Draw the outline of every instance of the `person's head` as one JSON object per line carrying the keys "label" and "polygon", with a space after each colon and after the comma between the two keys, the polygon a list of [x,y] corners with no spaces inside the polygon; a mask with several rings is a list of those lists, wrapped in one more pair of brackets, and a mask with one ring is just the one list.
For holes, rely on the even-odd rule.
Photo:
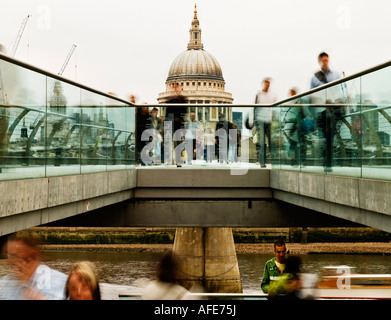
{"label": "person's head", "polygon": [[295,87],[293,87],[289,89],[289,96],[294,96],[298,94],[298,89]]}
{"label": "person's head", "polygon": [[136,98],[132,93],[129,97],[129,101],[134,104],[136,103]]}
{"label": "person's head", "polygon": [[84,261],[85,262],[80,262],[74,265],[70,271],[66,285],[66,290],[65,295],[71,300],[100,300],[100,292],[98,278],[96,273],[95,268],[90,262]]}
{"label": "person's head", "polygon": [[225,119],[225,115],[222,113],[220,113],[219,116],[219,121],[224,121]]}
{"label": "person's head", "polygon": [[320,66],[321,70],[325,72],[329,70],[329,55],[325,52],[323,52],[319,54],[318,58],[318,62]]}
{"label": "person's head", "polygon": [[266,92],[269,90],[271,82],[272,79],[269,77],[267,77],[263,79],[262,84],[262,89],[265,93]]}
{"label": "person's head", "polygon": [[286,255],[287,251],[285,242],[281,240],[277,240],[274,244],[274,251],[276,255],[276,258],[277,262],[281,263],[285,263],[286,259]]}
{"label": "person's head", "polygon": [[158,280],[169,283],[176,283],[177,263],[175,259],[174,260],[173,254],[171,250],[168,250],[163,256],[159,263],[157,275]]}
{"label": "person's head", "polygon": [[172,84],[172,86],[173,92],[174,90],[177,95],[181,94],[181,88],[179,84],[177,83],[176,83]]}
{"label": "person's head", "polygon": [[196,116],[194,112],[193,112],[191,113],[190,114],[190,119],[193,123],[195,120]]}
{"label": "person's head", "polygon": [[137,107],[139,108],[139,112],[142,114],[146,115],[149,114],[149,107],[147,106],[139,106],[141,107]]}
{"label": "person's head", "polygon": [[28,280],[33,275],[37,268],[41,263],[41,256],[39,248],[40,241],[38,237],[37,237],[31,233],[19,233],[13,235],[8,238],[7,242],[4,247],[3,250],[7,257],[9,262],[13,268],[15,274],[19,279],[24,280]]}
{"label": "person's head", "polygon": [[155,118],[157,118],[158,113],[158,109],[155,107],[154,107],[151,112],[152,116]]}
{"label": "person's head", "polygon": [[289,273],[295,275],[299,274],[301,269],[302,262],[300,257],[296,256],[290,256],[286,258],[284,273]]}

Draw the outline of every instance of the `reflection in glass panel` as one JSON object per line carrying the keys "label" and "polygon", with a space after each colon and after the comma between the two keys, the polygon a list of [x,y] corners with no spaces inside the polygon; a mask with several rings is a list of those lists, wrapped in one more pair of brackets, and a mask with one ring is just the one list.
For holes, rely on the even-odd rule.
{"label": "reflection in glass panel", "polygon": [[209,107],[205,107],[205,121],[209,121],[210,119],[209,113],[210,109]]}
{"label": "reflection in glass panel", "polygon": [[317,127],[316,116],[324,106],[318,105],[312,105],[310,101],[322,101],[320,93],[316,93],[316,97],[306,96],[299,98],[294,98],[278,107],[277,114],[273,113],[273,147],[275,151],[279,148],[278,158],[282,169],[297,170],[313,170],[318,171],[322,169],[319,166],[321,161],[320,156],[321,141]]}
{"label": "reflection in glass panel", "polygon": [[285,131],[280,121],[281,106],[277,106],[272,108],[272,122],[271,127],[272,133],[272,137],[271,141],[272,145],[271,149],[272,151],[272,169],[281,169],[281,159],[282,155],[281,155],[284,143],[283,142],[285,139]]}
{"label": "reflection in glass panel", "polygon": [[[107,144],[108,170],[115,170],[124,169],[128,166],[135,163],[131,161],[134,160],[134,122],[132,124],[128,123],[129,120],[134,121],[134,116],[130,111],[134,109],[123,103],[113,99],[107,99],[107,106],[106,110],[107,114],[107,119],[109,127],[107,131]],[[157,116],[158,110],[150,112]],[[133,143],[133,153],[131,149]]]}
{"label": "reflection in glass panel", "polygon": [[54,176],[72,174],[80,174],[80,118],[81,114],[80,101],[80,88],[71,85],[52,78],[47,78],[47,91],[48,107],[46,128],[47,172],[47,176]]}
{"label": "reflection in glass panel", "polygon": [[325,141],[319,123],[322,113],[325,109],[326,95],[324,90],[302,97],[297,100],[297,122],[300,153],[300,165],[301,171],[310,172],[324,172],[324,157],[323,153]]}
{"label": "reflection in glass panel", "polygon": [[[307,110],[308,106],[301,106],[296,99],[284,104],[279,107],[280,133],[274,140],[278,142],[274,144],[279,147],[279,153],[281,165],[281,168],[289,168],[292,170],[299,170],[301,163],[305,164],[306,158],[306,154],[305,135],[303,131],[303,113]],[[276,126],[274,121],[274,126]],[[275,120],[276,116],[274,116]]]}
{"label": "reflection in glass panel", "polygon": [[107,118],[106,109],[106,97],[98,95],[86,90],[82,90],[81,95],[82,99],[81,128],[81,173],[85,173],[105,171],[110,151],[108,145],[108,127],[112,127],[113,123]]}
{"label": "reflection in glass panel", "polygon": [[362,177],[376,179],[391,179],[391,147],[390,143],[391,129],[391,95],[389,87],[389,80],[391,76],[391,68],[387,67],[362,77],[362,102],[361,106],[362,120],[362,144],[363,158]]}
{"label": "reflection in glass panel", "polygon": [[361,143],[362,135],[362,118],[360,112],[360,78],[326,88],[327,104],[321,115],[318,119],[318,125],[324,141],[322,153],[325,160],[324,165],[327,174],[346,175],[358,177],[361,176],[361,167],[362,147]]}
{"label": "reflection in glass panel", "polygon": [[205,108],[201,107],[198,107],[197,110],[197,119],[198,121],[202,121],[204,120],[203,113],[203,109]]}
{"label": "reflection in glass panel", "polygon": [[[134,107],[126,106],[125,111],[125,120],[126,118],[125,129],[126,137],[124,145],[125,151],[125,157],[128,168],[133,165],[135,164],[136,158],[136,132],[135,111],[136,107]],[[160,117],[160,109],[158,112],[158,116]]]}
{"label": "reflection in glass panel", "polygon": [[45,137],[44,130],[46,118],[46,77],[42,75],[15,65],[5,61],[0,60],[0,180],[33,178],[45,176]]}

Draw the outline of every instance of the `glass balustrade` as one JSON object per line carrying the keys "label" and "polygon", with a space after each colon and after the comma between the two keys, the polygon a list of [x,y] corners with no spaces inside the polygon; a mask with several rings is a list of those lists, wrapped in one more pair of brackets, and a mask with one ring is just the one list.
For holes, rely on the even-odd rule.
{"label": "glass balustrade", "polygon": [[376,70],[357,76],[350,77],[346,81],[342,80],[311,93],[294,97],[275,106],[275,115],[273,119],[273,134],[272,144],[274,151],[272,161],[272,168],[277,169],[345,176],[378,179],[391,179],[391,163],[390,159],[391,151],[390,139],[391,131],[391,91],[389,87],[389,79],[391,79],[391,66],[385,66]]}
{"label": "glass balustrade", "polygon": [[190,168],[221,168],[234,167],[261,168],[262,159],[266,160],[267,168],[333,175],[379,179],[391,179],[391,91],[389,87],[391,76],[391,63],[367,71],[287,99],[271,106],[251,105],[233,105],[210,101],[196,100],[196,104],[134,105],[110,95],[86,87],[0,55],[0,180],[34,178],[78,174],[127,169],[135,165],[148,167],[193,166]]}
{"label": "glass balustrade", "polygon": [[135,165],[135,108],[132,104],[107,94],[96,91],[70,81],[0,55],[0,180],[9,180],[58,176],[127,169]]}

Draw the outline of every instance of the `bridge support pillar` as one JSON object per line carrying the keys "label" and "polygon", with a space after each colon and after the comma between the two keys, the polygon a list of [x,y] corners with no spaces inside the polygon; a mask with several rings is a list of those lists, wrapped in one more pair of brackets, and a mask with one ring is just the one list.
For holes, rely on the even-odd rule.
{"label": "bridge support pillar", "polygon": [[173,253],[177,260],[179,268],[178,277],[178,282],[187,288],[194,286],[202,286],[207,293],[241,293],[242,289],[239,269],[233,237],[232,228],[177,228],[176,231],[173,249]]}

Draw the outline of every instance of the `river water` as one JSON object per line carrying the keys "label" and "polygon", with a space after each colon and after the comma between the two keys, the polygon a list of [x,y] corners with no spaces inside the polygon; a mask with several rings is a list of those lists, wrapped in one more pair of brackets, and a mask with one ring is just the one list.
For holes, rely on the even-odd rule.
{"label": "river water", "polygon": [[[67,252],[50,252],[46,253],[45,263],[51,267],[60,271],[67,273],[71,266],[76,262],[86,260],[93,262],[98,270],[101,282],[130,286],[131,290],[135,292],[141,292],[148,281],[154,278],[157,265],[163,253],[149,252],[140,252],[142,253],[109,251]],[[303,262],[303,266],[302,271],[315,274],[319,274],[323,267],[328,266],[346,265],[354,267],[353,271],[359,273],[374,273],[391,274],[391,255],[349,255],[327,254],[311,254],[309,255],[300,255]],[[270,254],[247,254],[239,253],[237,254],[243,289],[244,293],[261,293],[260,286],[264,266],[266,261],[272,257]],[[0,277],[9,272],[9,267],[3,258],[0,262]]]}

